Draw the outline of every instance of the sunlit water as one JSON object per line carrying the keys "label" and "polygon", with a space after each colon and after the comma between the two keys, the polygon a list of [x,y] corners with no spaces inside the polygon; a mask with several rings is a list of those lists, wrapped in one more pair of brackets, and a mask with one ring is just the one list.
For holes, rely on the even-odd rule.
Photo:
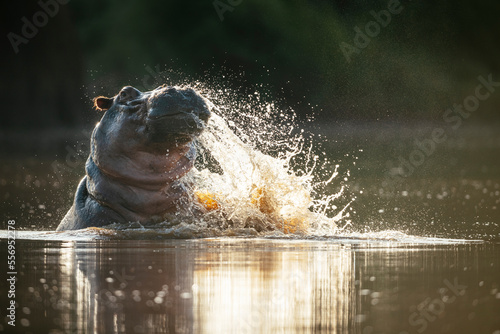
{"label": "sunlit water", "polygon": [[[16,328],[7,324],[5,317],[0,325],[1,332],[36,333],[402,333],[500,333],[500,222],[497,208],[500,204],[500,131],[495,127],[470,127],[454,133],[417,169],[393,189],[386,188],[384,175],[399,168],[395,164],[400,156],[407,158],[414,148],[414,139],[423,139],[437,124],[402,128],[389,125],[329,125],[312,129],[324,137],[310,135],[300,128],[291,110],[283,111],[257,94],[240,99],[227,100],[231,92],[210,91],[208,95],[217,108],[206,131],[196,144],[199,154],[196,166],[183,181],[192,195],[185,212],[170,216],[160,225],[146,226],[136,223],[114,225],[105,229],[53,232],[70,205],[88,153],[88,134],[76,145],[57,142],[63,151],[58,156],[10,157],[0,165],[4,229],[8,218],[16,220]],[[7,259],[7,231],[0,231],[0,259]],[[7,306],[7,284],[0,285],[1,307]],[[6,282],[7,270],[1,270],[0,281]]]}
{"label": "sunlit water", "polygon": [[[209,239],[148,241],[144,240],[68,241],[19,240],[17,244],[16,326],[12,327],[3,322],[0,330],[11,333],[412,333],[497,333],[500,328],[500,261],[498,245],[480,243],[422,244],[365,241],[356,243],[339,240],[308,241],[223,238]],[[1,241],[0,254],[6,259],[6,241]],[[4,307],[7,293],[6,284],[0,287]],[[0,279],[6,279],[3,271]]]}

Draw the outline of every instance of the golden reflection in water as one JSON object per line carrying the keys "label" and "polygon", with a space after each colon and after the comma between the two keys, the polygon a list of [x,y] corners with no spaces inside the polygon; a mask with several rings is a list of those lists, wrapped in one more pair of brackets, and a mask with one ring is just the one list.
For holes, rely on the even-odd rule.
{"label": "golden reflection in water", "polygon": [[271,247],[254,250],[233,248],[229,243],[219,242],[213,248],[183,250],[171,249],[156,251],[142,248],[142,252],[136,252],[132,249],[97,247],[91,249],[63,248],[60,252],[61,283],[59,316],[62,332],[71,332],[79,329],[87,332],[130,333],[255,333],[297,331],[307,333],[319,330],[330,332],[350,327],[356,308],[353,304],[355,300],[353,264],[353,253],[339,246],[324,252],[310,252],[304,245],[288,246],[285,251]]}
{"label": "golden reflection in water", "polygon": [[75,247],[76,243],[63,243],[60,249],[59,256],[59,267],[61,272],[60,279],[61,281],[59,286],[60,296],[56,306],[60,311],[59,318],[56,318],[56,323],[60,323],[61,329],[66,333],[72,333],[83,329],[90,333],[98,332],[95,326],[96,321],[89,321],[89,318],[95,320],[97,310],[94,297],[92,299],[92,288],[94,284],[95,274],[95,262],[91,262],[87,263],[88,270],[85,273],[78,269],[77,253]]}
{"label": "golden reflection in water", "polygon": [[268,333],[278,331],[288,332],[299,329],[304,333],[313,332],[319,329],[333,333],[340,328],[347,328],[349,322],[355,309],[351,303],[354,295],[353,254],[339,248],[335,251],[310,253],[299,249],[285,252],[267,251],[259,251],[255,256],[257,261],[248,261],[248,253],[234,252],[199,254],[196,259],[196,269],[194,273],[194,283],[193,306],[195,310],[195,332],[214,333]]}

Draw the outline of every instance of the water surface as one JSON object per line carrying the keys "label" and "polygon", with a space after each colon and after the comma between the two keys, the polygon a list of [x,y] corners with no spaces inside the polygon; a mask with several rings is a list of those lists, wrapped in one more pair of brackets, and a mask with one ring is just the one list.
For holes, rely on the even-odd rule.
{"label": "water surface", "polygon": [[[84,173],[85,147],[76,155],[78,144],[71,143],[57,155],[3,157],[0,176],[2,227],[0,234],[0,259],[7,260],[7,219],[16,219],[16,327],[9,326],[3,312],[0,331],[11,333],[375,333],[500,333],[500,217],[498,210],[500,203],[500,132],[496,126],[465,127],[454,133],[414,171],[389,191],[384,185],[385,174],[397,168],[398,157],[407,158],[414,148],[415,139],[423,140],[435,125],[422,125],[412,128],[357,126],[323,129],[328,138],[323,147],[333,166],[339,164],[339,178],[323,190],[334,195],[344,185],[344,195],[336,200],[339,209],[350,202],[349,217],[337,222],[346,228],[335,235],[303,234],[295,237],[273,232],[266,235],[245,232],[219,234],[214,238],[202,233],[171,234],[165,230],[153,232],[140,229],[113,234],[94,231],[56,233],[52,232],[71,204],[76,185]],[[4,311],[8,304],[8,284],[0,286],[1,306]],[[0,280],[6,282],[8,270],[3,265]]]}
{"label": "water surface", "polygon": [[[320,241],[222,238],[218,239],[147,241],[130,240],[72,241],[19,240],[17,257],[20,265],[16,286],[17,318],[15,329],[2,323],[2,331],[25,333],[343,333],[494,333],[500,329],[500,245],[486,243],[456,243],[448,241],[438,244],[379,241],[325,240]],[[2,258],[6,256],[6,243],[1,241]],[[7,295],[3,285],[1,295]]]}

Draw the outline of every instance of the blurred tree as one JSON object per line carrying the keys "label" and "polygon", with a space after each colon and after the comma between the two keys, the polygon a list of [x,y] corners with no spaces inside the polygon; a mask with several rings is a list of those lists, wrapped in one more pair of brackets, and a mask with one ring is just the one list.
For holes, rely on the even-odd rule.
{"label": "blurred tree", "polygon": [[[440,117],[441,110],[469,95],[478,74],[499,73],[500,21],[496,17],[500,10],[500,2],[494,0],[427,2],[401,0],[402,12],[391,17],[391,22],[370,39],[369,45],[347,61],[340,47],[341,42],[352,44],[356,34],[355,27],[363,30],[368,22],[375,20],[371,13],[387,9],[390,0],[364,1],[336,0],[244,0],[239,3],[222,1],[232,8],[223,14],[222,21],[211,0],[193,0],[188,3],[162,0],[148,1],[131,0],[123,1],[74,0],[60,7],[60,12],[16,55],[9,44],[1,82],[6,110],[18,111],[11,114],[2,113],[1,126],[51,126],[59,124],[72,125],[82,122],[82,102],[88,103],[95,93],[112,95],[125,84],[141,85],[144,77],[157,69],[171,68],[182,71],[188,76],[242,90],[265,84],[267,96],[282,97],[300,113],[311,112],[309,104],[318,105],[319,117],[327,119],[415,119]],[[21,17],[33,15],[40,7],[36,1],[7,3],[9,9],[3,24],[7,32],[21,30]],[[498,117],[499,94],[487,100],[488,108],[484,107],[481,114]],[[81,90],[82,82],[90,92]],[[86,70],[82,81],[82,68]]]}

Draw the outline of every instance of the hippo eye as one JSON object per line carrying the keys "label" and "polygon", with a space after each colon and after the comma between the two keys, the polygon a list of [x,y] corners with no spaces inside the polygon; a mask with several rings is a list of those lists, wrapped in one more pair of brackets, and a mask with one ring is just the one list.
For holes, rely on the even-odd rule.
{"label": "hippo eye", "polygon": [[120,97],[125,98],[127,95],[128,94],[124,91],[123,91],[121,92],[120,93]]}

